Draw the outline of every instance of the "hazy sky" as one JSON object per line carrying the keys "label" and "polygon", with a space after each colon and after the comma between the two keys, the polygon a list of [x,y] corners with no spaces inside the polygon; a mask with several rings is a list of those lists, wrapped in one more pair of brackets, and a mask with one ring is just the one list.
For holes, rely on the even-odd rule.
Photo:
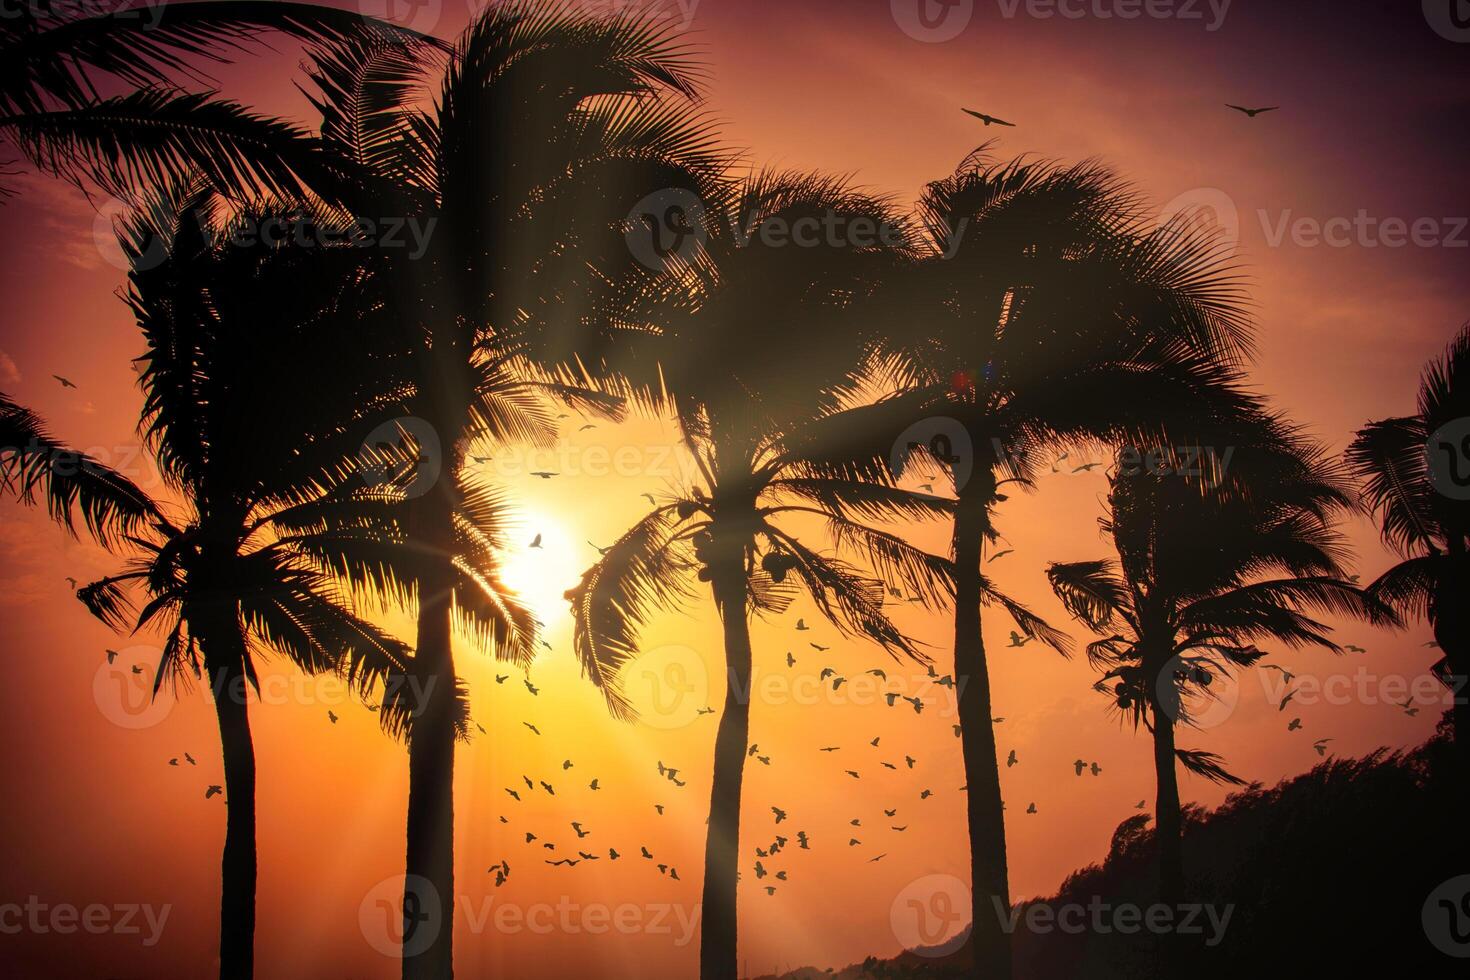
{"label": "hazy sky", "polygon": [[[1448,28],[1448,3],[1184,2],[975,0],[917,27],[916,0],[703,0],[658,8],[689,25],[709,67],[708,107],[727,140],[760,165],[839,172],[906,203],[989,136],[997,154],[1104,160],[1158,205],[1212,204],[1238,232],[1260,330],[1254,384],[1336,449],[1366,420],[1411,411],[1419,369],[1470,315],[1469,34]],[[552,647],[533,670],[538,697],[468,646],[458,649],[477,720],[489,730],[458,753],[458,964],[464,976],[691,975],[698,957],[694,932],[715,717],[678,708],[636,728],[610,720],[571,659],[562,593],[651,493],[672,486],[681,467],[672,430],[656,420],[565,434],[549,483],[524,476],[549,461],[507,451],[489,465],[522,499],[525,539],[542,532],[547,547],[510,556],[510,576],[548,620]],[[66,576],[87,580],[117,567],[102,551],[65,538],[37,514],[0,504],[0,644],[6,652],[1,830],[0,901],[170,905],[158,944],[141,935],[0,935],[0,959],[63,957],[81,969],[121,976],[197,976],[213,957],[224,808],[202,790],[221,776],[211,706],[198,689],[140,716],[122,711],[102,665],[109,646],[128,664],[156,657],[157,637],[114,638],[72,599]],[[772,804],[789,812],[779,832],[806,829],[814,847],[783,856],[789,880],[768,897],[747,866],[741,893],[741,956],[757,974],[781,965],[835,966],[901,948],[889,914],[912,881],[930,874],[966,874],[962,773],[949,692],[822,627],[796,634],[803,607],[757,627],[752,737],[772,763],[747,769],[743,852],[774,838]],[[406,758],[365,709],[272,663],[265,701],[252,706],[260,774],[260,976],[396,976],[396,962],[373,947],[385,937],[375,889],[402,869]],[[27,175],[4,208],[0,389],[49,418],[55,432],[150,484],[133,429],[140,403],[129,361],[142,347],[122,303],[106,219],[69,187]],[[1088,667],[1033,648],[1006,649],[1009,619],[986,613],[1000,747],[1021,759],[1003,774],[1014,895],[1047,894],[1072,870],[1103,856],[1114,827],[1153,793],[1147,743],[1106,714]],[[1299,695],[1294,716],[1277,712],[1274,673],[1242,677],[1236,709],[1217,728],[1181,735],[1183,746],[1221,752],[1241,776],[1269,783],[1312,766],[1316,737],[1344,755],[1418,743],[1433,729],[1437,707],[1410,718],[1394,707],[1436,658],[1419,626],[1402,636],[1350,628],[1340,637],[1369,651],[1353,658],[1284,653],[1272,659],[1337,694]],[[1097,527],[1104,477],[1061,473],[1007,504],[999,524],[1015,553],[990,568],[1000,585],[1065,624],[1041,574],[1046,562],[1105,555]],[[701,706],[722,701],[716,621],[705,598],[648,630],[648,660],[634,671],[686,670]],[[298,56],[285,48],[219,73],[227,94],[310,124],[309,105],[290,87]],[[921,716],[855,683],[836,695],[814,678],[829,663],[851,678],[883,666],[893,688],[927,698]],[[589,827],[588,850],[618,849],[623,859],[551,869],[525,831],[575,851],[571,819]],[[463,4],[396,5],[417,26],[448,37],[467,20]],[[948,672],[945,618],[900,613]],[[1390,564],[1367,522],[1351,527],[1365,580]],[[555,783],[558,796],[507,797],[523,775]],[[1185,776],[1185,799],[1217,804],[1223,791]],[[640,844],[680,871],[676,883],[637,855]],[[1018,123],[987,132],[961,105]],[[504,857],[515,871],[498,891],[484,869]],[[597,934],[600,912],[626,904],[622,923]],[[1250,120],[1224,103],[1282,108]],[[1100,777],[1072,775],[1077,757],[1100,763]],[[658,761],[680,768],[683,788],[658,777]],[[198,768],[167,766],[189,750]]]}

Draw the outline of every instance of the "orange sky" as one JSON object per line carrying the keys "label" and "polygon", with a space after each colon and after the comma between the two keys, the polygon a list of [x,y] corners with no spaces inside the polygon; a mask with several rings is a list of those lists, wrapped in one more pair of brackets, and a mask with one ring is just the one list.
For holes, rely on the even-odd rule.
{"label": "orange sky", "polygon": [[[1418,370],[1470,313],[1470,200],[1464,176],[1470,47],[1436,35],[1413,3],[1380,6],[1235,0],[1217,31],[1205,21],[1035,18],[996,1],[976,3],[972,19],[953,41],[925,44],[900,31],[887,0],[854,2],[700,0],[691,20],[711,69],[710,105],[728,141],[764,164],[842,172],[908,202],[985,136],[961,104],[1018,122],[1000,136],[999,152],[1107,160],[1158,204],[1213,188],[1235,204],[1261,330],[1256,384],[1337,449],[1364,420],[1410,411]],[[546,550],[512,556],[511,574],[547,618],[552,646],[533,670],[537,698],[515,679],[497,686],[491,661],[460,648],[476,717],[491,732],[459,750],[457,964],[463,976],[691,975],[698,937],[685,931],[697,900],[715,716],[689,716],[688,704],[720,704],[718,629],[707,600],[647,630],[648,670],[661,676],[672,662],[702,690],[641,727],[611,721],[574,666],[560,594],[595,555],[679,469],[671,429],[653,420],[567,433],[557,481],[527,481],[542,462],[507,454],[493,465],[524,502],[525,534],[544,533]],[[138,935],[0,935],[0,962],[66,962],[91,975],[197,977],[212,963],[224,807],[201,792],[220,777],[212,710],[198,689],[131,729],[93,685],[107,646],[144,661],[156,638],[117,639],[83,612],[64,579],[104,575],[115,561],[11,504],[0,504],[0,642],[7,663],[0,712],[5,721],[0,901],[171,905],[157,945]],[[741,955],[753,974],[803,964],[834,966],[899,950],[889,911],[907,884],[929,873],[965,874],[962,775],[949,695],[867,646],[832,643],[825,627],[794,633],[803,605],[779,622],[755,625],[757,687],[751,736],[772,762],[747,769],[743,850],[771,841],[775,804],[814,842],[774,863],[790,874],[773,897],[746,880],[741,893]],[[273,664],[266,705],[252,706],[260,773],[259,976],[396,976],[396,962],[375,950],[374,886],[402,870],[406,757],[364,709]],[[139,400],[128,361],[141,347],[115,290],[122,277],[97,245],[95,212],[62,185],[27,176],[4,211],[0,389],[47,416],[56,432],[149,484],[132,447]],[[1012,623],[992,613],[986,623],[1002,751],[1016,750],[1022,764],[1003,772],[1014,894],[1050,893],[1070,870],[1102,857],[1113,829],[1152,788],[1147,744],[1106,715],[1085,663],[1003,646]],[[1347,678],[1339,697],[1297,696],[1305,731],[1289,735],[1260,674],[1243,678],[1237,709],[1220,728],[1181,737],[1185,747],[1219,750],[1242,776],[1271,783],[1318,762],[1310,741],[1330,736],[1339,755],[1418,743],[1433,729],[1434,707],[1411,719],[1389,704],[1434,661],[1423,626],[1398,636],[1351,628],[1341,636],[1370,652],[1339,661],[1315,652],[1273,658],[1304,678]],[[1005,505],[1000,525],[1015,553],[991,568],[1000,585],[1064,624],[1040,574],[1047,562],[1105,555],[1096,527],[1103,476],[1059,474]],[[1338,247],[1270,238],[1281,220],[1351,218],[1361,211],[1376,219],[1431,219],[1444,245],[1389,247],[1371,236]],[[306,105],[288,86],[296,55],[285,51],[220,74],[231,95],[310,122]],[[850,677],[884,666],[892,688],[927,696],[922,716],[852,684],[836,695],[813,679],[829,663]],[[550,869],[526,830],[575,851],[571,819],[591,829],[587,850],[619,849],[624,859]],[[902,611],[902,623],[928,642],[945,672],[946,620]],[[1389,565],[1369,524],[1352,527],[1365,580]],[[502,791],[526,774],[558,787],[518,805]],[[433,26],[446,36],[464,23],[464,9],[445,1]],[[1223,792],[1185,776],[1185,798],[1214,805]],[[642,844],[680,871],[674,883],[636,855]],[[1223,107],[1223,102],[1284,107],[1252,121]],[[625,926],[595,933],[604,911],[626,903]],[[497,891],[484,868],[505,857],[512,879]],[[1077,756],[1100,763],[1101,777],[1072,775]],[[680,768],[683,789],[658,777],[657,761]],[[502,905],[530,914],[533,926],[496,917]],[[197,770],[166,765],[186,750],[200,760]]]}

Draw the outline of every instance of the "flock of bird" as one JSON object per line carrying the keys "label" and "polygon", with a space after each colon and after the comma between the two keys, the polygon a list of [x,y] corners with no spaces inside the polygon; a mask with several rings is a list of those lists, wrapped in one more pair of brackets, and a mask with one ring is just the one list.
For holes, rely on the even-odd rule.
{"label": "flock of bird", "polygon": [[[645,843],[620,851],[615,844],[581,843],[598,835],[583,822],[574,820],[567,825],[575,836],[571,843],[531,830],[523,830],[523,845],[536,851],[546,866],[571,868],[598,860],[619,861],[627,852],[653,864],[659,874],[675,881],[680,880],[676,866],[658,858]],[[770,841],[751,847],[749,868],[768,896],[776,894],[778,882],[788,882],[791,871],[785,856],[792,837],[777,830]],[[864,848],[865,856],[888,835],[907,832],[909,820],[897,824],[899,805],[881,807],[882,819],[849,818],[847,848]],[[552,781],[522,774],[523,786],[504,787],[504,792],[517,803],[524,803],[528,794],[558,795]],[[884,770],[914,770],[920,761],[906,752],[896,761],[876,755],[868,757]],[[656,773],[675,789],[685,789],[688,781],[679,775],[684,769],[656,760]],[[901,698],[917,714],[924,713],[925,698],[888,690],[882,695],[888,707],[895,707]],[[1264,664],[1262,668],[1279,671],[1287,688],[1277,707],[1283,713],[1299,689],[1290,686],[1296,675],[1276,664]],[[1064,468],[1069,456],[1064,452],[1051,466],[1053,474],[1068,470],[1074,474],[1091,472],[1103,464],[1094,461]],[[511,875],[511,861],[504,857],[488,868],[497,888],[505,884]],[[1094,779],[1104,772],[1099,763],[1078,758],[1070,765],[1078,778],[1089,772]],[[834,692],[850,679],[831,666],[822,666],[817,677],[823,682],[830,680]],[[747,759],[771,767],[772,755],[755,744],[748,746]],[[811,851],[814,837],[803,828],[793,832],[796,851]],[[955,690],[954,678],[938,674],[931,665],[927,676],[939,687]],[[1011,629],[1008,648],[1023,648],[1034,638]],[[776,827],[790,820],[789,810],[780,806],[769,805]],[[1014,126],[1008,121],[965,109],[988,125]],[[895,600],[910,603],[923,601],[891,587],[888,594]],[[203,798],[225,797],[221,785],[208,784]],[[521,680],[530,697],[536,697],[541,691],[526,674]],[[1318,755],[1325,757],[1330,738],[1320,738],[1311,745]],[[842,773],[855,780],[862,779],[863,772],[843,762]],[[823,745],[815,751],[824,755],[847,751],[840,745]],[[1014,554],[1015,548],[1006,548],[989,555],[990,563]],[[1009,749],[1005,763],[1007,770],[1019,764],[1017,750]],[[887,671],[874,667],[864,672],[887,684]],[[818,654],[831,652],[830,646],[809,640],[807,646]],[[1411,717],[1419,712],[1410,699],[1397,707]],[[800,634],[812,631],[803,617],[797,619],[794,629]],[[561,474],[549,470],[532,472],[531,476],[548,480]],[[788,650],[784,660],[789,670],[798,667],[798,658]],[[1252,117],[1275,108],[1250,109],[1230,106]],[[866,863],[877,863],[889,855],[887,850],[866,857]],[[602,790],[600,778],[591,778],[587,785],[589,793]],[[532,721],[521,722],[533,735],[542,736],[542,730]],[[1293,718],[1286,727],[1293,732],[1304,728],[1301,718]],[[916,795],[922,803],[936,794],[926,787]],[[881,735],[869,740],[868,749],[881,751]],[[543,534],[537,533],[527,547],[541,549]],[[1343,647],[1349,653],[1365,653],[1366,649],[1349,643]],[[188,767],[199,764],[188,751],[181,756]],[[666,814],[665,803],[653,803],[653,810],[660,817]],[[503,686],[513,675],[495,674],[494,681]],[[1034,800],[1026,805],[1026,815],[1040,813]],[[564,774],[575,767],[569,757],[560,764]],[[337,724],[340,717],[330,709],[326,712],[330,724]],[[57,381],[69,389],[77,385],[56,374]],[[715,710],[707,706],[696,711],[699,716],[715,714]],[[118,656],[117,651],[107,650],[107,663],[112,664]],[[918,487],[923,492],[934,493],[932,482]],[[610,549],[587,542],[601,555]],[[180,767],[180,757],[169,758],[169,766]],[[511,819],[502,813],[497,821],[509,826]],[[143,674],[143,667],[131,664],[132,674]],[[1144,810],[1147,800],[1140,800],[1134,808]],[[956,738],[962,734],[957,723],[952,727]],[[992,724],[1004,723],[1005,717],[993,717]],[[67,578],[73,591],[78,587],[75,579]],[[656,502],[652,494],[643,495],[652,504]],[[489,458],[471,457],[478,462],[489,462]],[[578,431],[596,428],[590,422]],[[485,734],[484,727],[476,723],[476,729]]]}

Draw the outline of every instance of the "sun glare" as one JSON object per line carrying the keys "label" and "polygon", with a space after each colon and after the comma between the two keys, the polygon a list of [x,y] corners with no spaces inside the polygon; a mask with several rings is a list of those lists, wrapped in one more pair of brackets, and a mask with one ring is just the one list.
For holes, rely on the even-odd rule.
{"label": "sun glare", "polygon": [[547,627],[554,626],[569,615],[569,605],[564,594],[577,584],[583,571],[594,562],[598,554],[569,524],[539,511],[527,510],[522,513],[520,527],[513,533],[505,557],[505,581],[522,599]]}

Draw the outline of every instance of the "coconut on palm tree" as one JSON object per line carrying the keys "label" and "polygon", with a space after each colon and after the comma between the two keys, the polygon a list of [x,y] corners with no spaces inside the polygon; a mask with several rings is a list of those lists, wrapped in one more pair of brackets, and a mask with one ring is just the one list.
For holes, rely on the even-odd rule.
{"label": "coconut on palm tree", "polygon": [[[417,650],[410,666],[427,694],[410,743],[405,900],[426,913],[408,926],[421,941],[405,944],[403,976],[443,978],[452,974],[454,897],[452,780],[458,710],[452,639],[455,612],[481,600],[482,588],[463,595],[465,579],[453,560],[461,542],[457,516],[475,492],[464,471],[466,452],[477,442],[545,441],[555,436],[545,394],[604,412],[618,411],[609,383],[602,349],[619,331],[608,315],[607,296],[633,262],[623,238],[628,204],[714,159],[707,131],[695,114],[698,70],[679,35],[643,14],[592,19],[574,3],[507,2],[490,6],[471,23],[444,65],[412,58],[392,46],[363,40],[323,46],[311,71],[326,152],[367,191],[351,203],[357,214],[411,219],[429,238],[421,255],[379,242],[366,259],[383,279],[395,337],[412,353],[412,370],[403,376],[413,413],[441,448],[432,485],[410,502],[402,545],[419,556],[412,578],[418,625]],[[528,660],[534,624],[519,620],[524,627],[505,634],[503,655]],[[423,83],[435,94],[427,108],[416,100]]]}
{"label": "coconut on palm tree", "polygon": [[1321,451],[1275,420],[1262,419],[1259,432],[1236,442],[1228,466],[1193,467],[1183,453],[1121,453],[1113,469],[1104,532],[1111,537],[1117,558],[1050,565],[1047,574],[1054,591],[1071,613],[1095,632],[1109,634],[1087,646],[1088,661],[1104,673],[1096,686],[1135,728],[1146,728],[1152,735],[1157,789],[1156,809],[1161,901],[1174,907],[1186,899],[1178,766],[1216,782],[1240,784],[1215,753],[1179,748],[1175,740],[1180,728],[1212,727],[1229,714],[1219,694],[1235,671],[1257,665],[1275,643],[1293,649],[1318,647],[1341,653],[1322,614],[1390,623],[1393,614],[1349,582],[1348,554],[1335,522],[1353,506],[1343,476]]}
{"label": "coconut on palm tree", "polygon": [[278,220],[289,230],[313,219],[289,210],[235,216],[219,224],[206,196],[195,194],[132,221],[123,247],[135,263],[126,297],[147,344],[140,381],[146,397],[140,427],[171,496],[150,508],[146,527],[127,537],[136,552],[123,571],[86,586],[77,594],[93,613],[114,628],[159,630],[164,636],[153,692],[204,677],[212,694],[222,744],[226,817],[220,920],[220,976],[240,978],[252,976],[256,878],[255,799],[256,762],[249,721],[247,688],[259,687],[260,660],[274,651],[309,673],[340,672],[364,698],[402,669],[407,649],[352,613],[333,580],[313,562],[305,546],[322,513],[361,479],[344,407],[369,401],[374,394],[355,383],[373,374],[350,360],[369,311],[341,293],[329,268],[351,250],[293,249],[260,241],[244,246],[236,224]]}
{"label": "coconut on palm tree", "polygon": [[[1454,742],[1460,766],[1460,787],[1470,787],[1470,636],[1470,421],[1470,328],[1463,327],[1442,355],[1431,361],[1424,370],[1415,414],[1374,422],[1360,430],[1347,452],[1347,460],[1362,482],[1363,496],[1380,520],[1384,541],[1404,559],[1370,584],[1369,593],[1399,611],[1406,619],[1427,618],[1443,656],[1433,669],[1453,693]],[[1465,789],[1462,801],[1470,799],[1470,789]]]}
{"label": "coconut on palm tree", "polygon": [[[901,226],[885,204],[829,178],[763,173],[730,188],[714,186],[681,207],[687,247],[672,248],[626,299],[627,322],[655,327],[630,344],[618,366],[630,380],[657,372],[697,474],[619,538],[572,592],[574,643],[585,673],[603,690],[614,715],[633,714],[619,677],[638,656],[639,629],[655,611],[693,599],[693,579],[707,584],[723,626],[723,657],[727,686],[716,739],[702,898],[700,974],[706,980],[732,980],[737,974],[737,887],[742,780],[748,745],[753,658],[749,618],[780,613],[803,591],[842,634],[874,641],[894,655],[926,659],[886,614],[884,581],[902,584],[933,606],[948,599],[949,562],[920,550],[874,523],[919,520],[947,514],[948,501],[831,473],[827,433],[842,426],[842,396],[860,380],[869,337],[867,300],[902,259]],[[858,239],[857,228],[893,230],[890,243]],[[834,229],[799,244],[799,229]],[[810,530],[812,519],[823,521],[827,534]]]}

